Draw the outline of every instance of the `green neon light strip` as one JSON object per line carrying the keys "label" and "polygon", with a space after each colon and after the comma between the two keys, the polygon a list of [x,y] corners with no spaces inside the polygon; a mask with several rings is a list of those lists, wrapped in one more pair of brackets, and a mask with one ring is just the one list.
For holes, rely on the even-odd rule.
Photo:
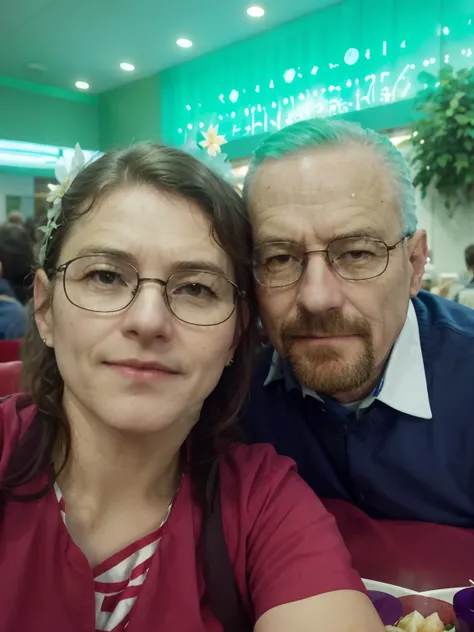
{"label": "green neon light strip", "polygon": [[10,77],[0,76],[0,86],[42,95],[55,98],[93,105],[97,105],[99,102],[99,95],[82,93],[71,91],[56,87],[22,80]]}

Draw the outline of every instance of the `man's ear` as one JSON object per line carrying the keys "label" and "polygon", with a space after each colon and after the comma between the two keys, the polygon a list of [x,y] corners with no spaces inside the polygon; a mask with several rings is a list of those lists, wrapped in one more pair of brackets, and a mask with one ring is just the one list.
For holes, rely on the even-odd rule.
{"label": "man's ear", "polygon": [[51,301],[51,283],[43,269],[37,271],[34,283],[34,307],[35,319],[38,330],[41,337],[47,346],[54,347],[53,332],[53,325]]}
{"label": "man's ear", "polygon": [[422,278],[424,274],[426,261],[428,256],[427,232],[423,230],[418,230],[410,239],[408,244],[409,252],[409,257],[412,270],[410,285],[410,295],[413,297],[417,295],[421,288]]}

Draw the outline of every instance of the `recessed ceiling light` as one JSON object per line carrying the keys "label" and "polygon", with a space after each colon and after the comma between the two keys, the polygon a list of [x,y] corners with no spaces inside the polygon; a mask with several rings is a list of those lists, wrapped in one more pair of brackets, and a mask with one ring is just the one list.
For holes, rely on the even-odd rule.
{"label": "recessed ceiling light", "polygon": [[176,42],[176,44],[180,47],[184,48],[188,48],[192,47],[193,44],[192,41],[186,38],[179,38]]}
{"label": "recessed ceiling light", "polygon": [[127,62],[124,62],[120,63],[120,68],[125,71],[127,72],[131,72],[135,70],[135,66],[132,64]]}
{"label": "recessed ceiling light", "polygon": [[88,90],[90,87],[89,83],[88,83],[84,81],[76,81],[75,84],[76,87],[81,90]]}
{"label": "recessed ceiling light", "polygon": [[259,6],[251,6],[247,9],[247,13],[250,17],[255,18],[260,18],[264,16],[265,12],[263,8]]}

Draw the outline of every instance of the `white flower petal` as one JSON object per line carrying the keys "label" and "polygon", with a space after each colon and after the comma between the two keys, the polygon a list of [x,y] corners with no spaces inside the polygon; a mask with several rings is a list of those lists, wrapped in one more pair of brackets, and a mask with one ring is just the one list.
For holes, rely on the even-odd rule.
{"label": "white flower petal", "polygon": [[83,168],[85,164],[85,156],[81,149],[79,144],[76,145],[74,153],[71,163],[70,176],[72,181],[77,174]]}
{"label": "white flower petal", "polygon": [[65,161],[64,157],[62,157],[58,159],[58,160],[55,167],[55,172],[56,178],[60,184],[64,183],[64,182],[68,176],[68,172]]}

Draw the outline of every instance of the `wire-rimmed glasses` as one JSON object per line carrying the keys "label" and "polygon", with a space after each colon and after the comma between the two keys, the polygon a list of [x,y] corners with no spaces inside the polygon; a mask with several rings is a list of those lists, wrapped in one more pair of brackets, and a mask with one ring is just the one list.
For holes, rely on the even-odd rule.
{"label": "wire-rimmed glasses", "polygon": [[225,277],[213,272],[202,270],[180,270],[170,275],[166,281],[158,278],[140,277],[138,270],[131,263],[116,255],[98,253],[80,256],[58,266],[55,272],[63,274],[63,286],[65,294],[69,301],[78,308],[91,312],[110,313],[122,311],[132,303],[138,294],[142,283],[149,282],[158,284],[162,287],[164,299],[169,310],[178,319],[191,325],[209,326],[221,324],[230,318],[234,312],[238,296],[244,298],[245,293],[240,290],[237,285]]}
{"label": "wire-rimmed glasses", "polygon": [[254,263],[253,270],[256,281],[263,286],[272,288],[288,286],[297,282],[301,277],[306,267],[309,255],[318,254],[323,254],[329,267],[333,269],[341,278],[353,281],[373,279],[383,274],[387,269],[391,252],[407,239],[410,235],[406,235],[392,245],[387,245],[384,241],[369,237],[347,237],[335,239],[329,243],[326,249],[306,251],[300,246],[292,242],[272,242],[263,244],[254,250]]}

